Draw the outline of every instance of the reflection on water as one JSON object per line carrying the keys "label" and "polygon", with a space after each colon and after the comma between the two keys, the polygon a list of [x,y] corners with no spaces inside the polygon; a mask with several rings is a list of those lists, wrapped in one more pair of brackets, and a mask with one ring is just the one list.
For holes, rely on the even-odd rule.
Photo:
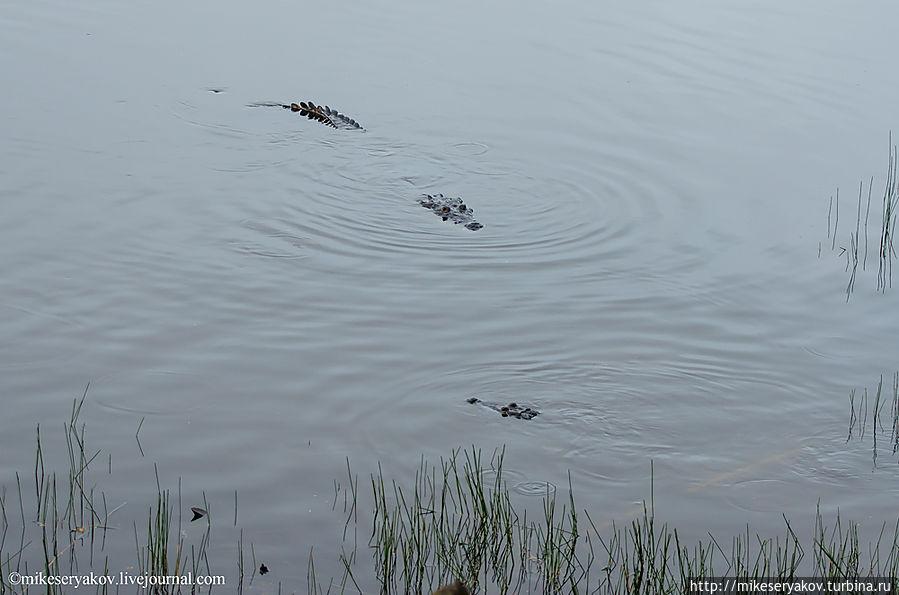
{"label": "reflection on water", "polygon": [[[883,139],[893,122],[897,76],[887,35],[876,34],[897,10],[891,3],[819,6],[814,22],[796,7],[770,4],[616,6],[568,2],[565,7],[493,5],[471,5],[319,6],[313,20],[297,5],[216,6],[95,4],[75,7],[48,1],[10,6],[0,18],[0,51],[9,56],[0,108],[4,118],[0,279],[0,390],[7,398],[0,476],[4,485],[32,459],[33,428],[65,417],[71,397],[92,382],[84,415],[101,447],[134,454],[134,429],[145,415],[140,441],[148,459],[221,501],[237,490],[255,517],[245,520],[264,540],[296,553],[329,538],[323,494],[350,458],[361,472],[384,460],[399,480],[411,478],[420,456],[439,457],[460,446],[506,447],[506,468],[521,495],[567,484],[570,469],[581,503],[601,522],[627,517],[654,481],[671,526],[702,522],[697,534],[728,532],[727,515],[762,524],[812,515],[805,493],[849,514],[886,515],[896,497],[896,465],[870,465],[870,455],[843,437],[847,392],[896,367],[894,294],[858,287],[847,305],[843,264],[816,254],[828,231],[822,208],[834,188],[883,174]],[[328,128],[287,110],[248,108],[259,103],[289,104],[311,96],[338,106],[367,127],[365,134]],[[433,216],[417,202],[435,194],[462,198],[485,227],[474,233]],[[514,424],[464,403],[469,396],[536,407],[541,416]],[[145,468],[121,458],[123,499],[139,500]]]}

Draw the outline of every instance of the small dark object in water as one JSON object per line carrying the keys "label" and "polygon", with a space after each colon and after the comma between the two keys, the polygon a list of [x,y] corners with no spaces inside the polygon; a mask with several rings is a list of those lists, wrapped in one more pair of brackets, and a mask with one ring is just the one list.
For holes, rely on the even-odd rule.
{"label": "small dark object in water", "polygon": [[455,583],[448,585],[441,586],[437,590],[433,591],[431,595],[470,595],[469,589],[460,581],[456,581]]}
{"label": "small dark object in water", "polygon": [[207,511],[201,508],[197,507],[191,507],[191,511],[193,512],[193,517],[191,520],[191,522],[195,521],[207,515],[208,513]]}
{"label": "small dark object in water", "polygon": [[259,571],[260,575],[264,575],[268,573],[269,571],[268,567],[263,563],[260,566]]}
{"label": "small dark object in water", "polygon": [[530,407],[521,408],[516,402],[512,402],[507,405],[502,405],[495,403],[483,401],[476,397],[471,397],[465,400],[470,404],[480,404],[497,412],[503,417],[512,417],[518,419],[531,420],[541,413],[539,411]]}
{"label": "small dark object in water", "polygon": [[462,202],[462,198],[457,198],[447,197],[442,194],[426,195],[418,201],[420,205],[431,210],[444,221],[451,221],[456,224],[463,224],[468,229],[474,231],[481,229],[484,226],[475,220],[472,209]]}

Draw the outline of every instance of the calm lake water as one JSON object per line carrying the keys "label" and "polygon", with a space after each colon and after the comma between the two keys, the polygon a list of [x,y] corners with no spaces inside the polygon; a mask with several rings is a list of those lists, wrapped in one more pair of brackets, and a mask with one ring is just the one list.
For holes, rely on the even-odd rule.
{"label": "calm lake water", "polygon": [[[747,2],[388,3],[19,1],[4,3],[0,16],[3,91],[0,95],[0,395],[0,486],[33,474],[35,425],[41,424],[47,460],[68,471],[61,431],[74,399],[91,383],[83,413],[89,445],[105,453],[95,480],[107,495],[123,547],[121,566],[134,556],[132,527],[156,500],[155,463],[164,487],[182,490],[185,506],[204,501],[231,525],[236,490],[244,538],[289,591],[304,585],[308,552],[314,545],[320,572],[335,571],[344,518],[331,510],[335,480],[345,483],[347,458],[363,480],[381,463],[386,476],[408,483],[423,457],[434,462],[457,447],[506,448],[505,469],[524,506],[538,506],[546,482],[566,493],[569,469],[578,502],[598,522],[627,522],[654,485],[656,513],[688,539],[745,532],[782,536],[784,514],[798,530],[811,532],[815,508],[875,527],[895,521],[899,460],[883,442],[875,464],[870,435],[846,443],[850,392],[890,385],[899,366],[897,290],[876,291],[876,240],[899,79],[892,30],[899,13],[896,2],[796,4]],[[845,258],[838,255],[854,228],[858,183],[874,177],[869,258],[847,303]],[[309,100],[336,107],[362,123],[366,132],[336,131],[281,109],[252,108],[249,103]],[[440,220],[415,202],[425,193],[462,197],[485,227],[476,233]],[[472,395],[494,402],[518,401],[543,412],[530,422],[505,418],[465,400]],[[237,536],[222,529],[212,548],[216,564],[233,573]],[[840,224],[833,250],[828,236],[828,203],[840,187]]]}

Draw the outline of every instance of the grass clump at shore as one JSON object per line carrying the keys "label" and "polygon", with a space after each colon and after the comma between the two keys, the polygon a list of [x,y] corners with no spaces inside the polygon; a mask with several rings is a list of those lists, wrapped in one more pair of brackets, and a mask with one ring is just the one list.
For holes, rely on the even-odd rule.
{"label": "grass clump at shore", "polygon": [[[22,476],[16,472],[14,499],[8,492],[7,486],[0,486],[0,595],[42,591],[48,593],[82,592],[116,593],[124,586],[110,580],[93,588],[65,586],[61,584],[33,585],[14,581],[15,577],[72,577],[93,573],[105,578],[118,577],[121,570],[134,577],[156,577],[209,574],[207,549],[210,527],[208,523],[197,544],[187,546],[182,528],[180,481],[177,499],[177,512],[170,491],[161,488],[157,470],[155,504],[150,505],[145,525],[137,519],[132,520],[135,556],[124,566],[110,570],[111,557],[117,561],[122,558],[123,541],[110,523],[111,517],[123,507],[124,503],[110,509],[107,494],[89,479],[91,470],[112,473],[111,457],[100,457],[102,451],[87,449],[85,437],[85,426],[79,419],[87,392],[87,388],[81,398],[74,401],[68,421],[63,425],[68,467],[63,473],[47,470],[44,457],[44,443],[40,425],[36,430],[36,448],[33,472],[34,500],[25,495]],[[142,580],[132,586],[153,593],[180,592],[169,585],[152,585]]]}
{"label": "grass clump at shore", "polygon": [[[899,526],[882,525],[876,543],[860,544],[857,525],[837,518],[831,527],[817,510],[812,538],[804,545],[786,517],[784,534],[773,539],[747,533],[733,537],[726,546],[710,535],[709,540],[685,544],[677,531],[656,520],[652,498],[643,507],[642,515],[622,526],[612,523],[610,528],[598,525],[587,511],[579,511],[569,485],[568,497],[560,499],[549,489],[542,500],[542,513],[530,519],[527,511],[514,506],[502,474],[504,452],[495,452],[487,467],[482,464],[482,452],[473,446],[433,465],[422,462],[410,487],[386,480],[381,469],[371,477],[372,505],[370,546],[377,588],[382,593],[427,593],[439,585],[460,580],[477,592],[494,593],[542,592],[547,593],[683,593],[689,580],[725,576],[747,580],[767,578],[789,580],[802,575],[841,580],[872,576],[886,576],[899,586]],[[346,569],[339,592],[346,592],[350,583],[361,592],[345,552],[340,557]],[[356,522],[359,509],[357,488],[352,489],[349,521]],[[329,592],[334,582],[325,590],[315,581],[314,566],[310,566],[309,592]]]}

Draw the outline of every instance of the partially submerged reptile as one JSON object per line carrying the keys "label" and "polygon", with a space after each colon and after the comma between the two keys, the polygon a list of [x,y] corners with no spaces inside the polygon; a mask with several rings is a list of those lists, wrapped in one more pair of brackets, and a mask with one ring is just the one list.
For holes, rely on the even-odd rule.
{"label": "partially submerged reptile", "polygon": [[465,204],[461,198],[454,198],[446,197],[442,194],[430,195],[426,194],[423,198],[418,201],[422,206],[431,210],[445,221],[451,221],[456,224],[463,224],[468,229],[475,231],[482,228],[482,224],[474,220],[472,209]]}
{"label": "partially submerged reptile", "polygon": [[[251,107],[279,107],[291,111],[335,129],[365,131],[363,127],[353,119],[327,106],[317,105],[311,101],[287,104],[266,102],[250,104]],[[459,198],[446,197],[442,194],[429,195],[425,193],[418,203],[446,221],[450,221],[456,224],[463,224],[465,228],[474,231],[481,229],[483,225],[474,219],[473,210]]]}
{"label": "partially submerged reptile", "polygon": [[300,113],[300,115],[319,122],[335,129],[354,130],[364,131],[364,128],[353,119],[332,109],[328,106],[319,106],[310,101],[304,102],[287,104],[275,103],[259,103],[251,104],[252,107],[279,107]]}
{"label": "partially submerged reptile", "polygon": [[519,419],[531,420],[541,413],[539,411],[530,407],[523,407],[514,402],[512,402],[506,405],[502,405],[497,403],[484,401],[476,397],[469,397],[466,401],[471,404],[479,404],[494,410],[501,414],[502,417],[511,417]]}

